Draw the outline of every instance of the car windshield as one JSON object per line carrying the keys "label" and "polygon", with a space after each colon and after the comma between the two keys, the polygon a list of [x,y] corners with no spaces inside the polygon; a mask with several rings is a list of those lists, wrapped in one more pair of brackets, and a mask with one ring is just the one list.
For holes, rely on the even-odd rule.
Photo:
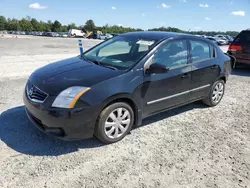
{"label": "car windshield", "polygon": [[148,53],[157,41],[155,40],[132,36],[118,36],[104,42],[96,47],[85,53],[82,57],[89,61],[102,66],[106,66],[115,69],[119,69],[123,70],[127,69],[131,67],[135,64],[147,53]]}

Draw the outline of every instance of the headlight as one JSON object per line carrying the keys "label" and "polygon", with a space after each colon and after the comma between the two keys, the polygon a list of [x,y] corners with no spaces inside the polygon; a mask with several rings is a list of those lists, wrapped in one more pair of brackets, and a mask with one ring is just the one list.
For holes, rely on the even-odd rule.
{"label": "headlight", "polygon": [[73,87],[67,88],[67,89],[63,91],[57,96],[52,105],[52,107],[65,108],[74,108],[75,105],[79,98],[85,93],[91,89],[87,87],[81,87],[75,86]]}

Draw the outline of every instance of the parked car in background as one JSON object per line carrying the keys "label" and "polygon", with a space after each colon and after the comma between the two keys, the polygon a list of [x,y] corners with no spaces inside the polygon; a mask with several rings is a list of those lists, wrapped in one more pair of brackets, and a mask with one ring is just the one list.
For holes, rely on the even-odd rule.
{"label": "parked car in background", "polygon": [[225,37],[228,41],[230,45],[233,41],[234,39],[234,38],[228,35],[225,35]]}
{"label": "parked car in background", "polygon": [[133,126],[141,125],[142,119],[164,111],[196,101],[202,100],[207,106],[217,106],[224,96],[226,82],[231,71],[231,60],[229,56],[225,55],[219,47],[212,42],[203,38],[190,35],[164,32],[134,32],[120,35],[97,45],[79,56],[47,65],[37,70],[31,74],[25,87],[23,98],[28,117],[41,131],[64,140],[78,140],[95,136],[105,143],[113,143],[122,139],[129,133]]}
{"label": "parked car in background", "polygon": [[0,34],[8,34],[8,31],[0,31]]}
{"label": "parked car in background", "polygon": [[228,45],[228,41],[221,38],[217,38],[216,36],[215,40],[217,41],[218,45]]}
{"label": "parked car in background", "polygon": [[92,33],[86,38],[91,39],[99,39],[100,35],[101,34],[96,33]]}
{"label": "parked car in background", "polygon": [[120,34],[115,33],[112,33],[110,34],[114,37]]}
{"label": "parked car in background", "polygon": [[102,40],[106,40],[112,38],[113,36],[113,35],[106,33],[108,34],[99,35],[98,39]]}
{"label": "parked car in background", "polygon": [[238,63],[242,64],[249,64],[250,66],[250,30],[244,30],[236,37],[229,47],[228,52],[228,53],[236,58],[236,67]]}
{"label": "parked car in background", "polygon": [[219,45],[218,41],[213,37],[208,37],[208,36],[205,38],[213,42],[214,44]]}
{"label": "parked car in background", "polygon": [[215,38],[219,41],[220,45],[228,45],[229,44],[229,40],[223,35],[216,35]]}
{"label": "parked car in background", "polygon": [[74,29],[70,29],[68,33],[69,36],[74,37],[85,37],[86,33],[85,34],[82,30]]}
{"label": "parked car in background", "polygon": [[66,32],[61,32],[60,34],[59,32],[59,37],[66,38],[68,37],[68,33]]}

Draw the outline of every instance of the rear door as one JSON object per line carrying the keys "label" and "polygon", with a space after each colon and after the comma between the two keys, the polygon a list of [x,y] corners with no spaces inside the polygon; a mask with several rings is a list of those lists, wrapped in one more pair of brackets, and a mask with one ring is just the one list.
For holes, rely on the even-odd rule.
{"label": "rear door", "polygon": [[242,31],[236,38],[232,44],[231,45],[229,49],[229,50],[233,56],[235,56],[240,62],[241,58],[243,60],[249,60],[249,64],[250,62],[250,31]]}
{"label": "rear door", "polygon": [[213,45],[210,44],[204,41],[198,40],[190,40],[191,61],[192,63],[191,81],[190,96],[190,100],[194,100],[203,97],[207,95],[209,91],[211,86],[215,81],[218,77],[220,73],[220,68],[218,64],[218,61],[216,57],[216,50]]}

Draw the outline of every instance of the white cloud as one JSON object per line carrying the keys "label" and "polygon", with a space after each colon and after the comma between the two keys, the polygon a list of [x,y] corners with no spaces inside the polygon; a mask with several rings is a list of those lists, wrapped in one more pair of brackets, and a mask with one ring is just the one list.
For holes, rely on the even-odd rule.
{"label": "white cloud", "polygon": [[210,20],[212,19],[208,17],[204,18],[209,21]]}
{"label": "white cloud", "polygon": [[142,16],[145,16],[145,13],[142,13]]}
{"label": "white cloud", "polygon": [[231,15],[238,16],[245,16],[245,12],[243,11],[235,11],[231,13],[233,14]]}
{"label": "white cloud", "polygon": [[121,24],[117,24],[117,26],[121,27],[123,25]]}
{"label": "white cloud", "polygon": [[29,8],[36,9],[45,9],[49,7],[45,6],[42,6],[38,3],[32,3],[34,4],[30,4],[29,7]]}
{"label": "white cloud", "polygon": [[167,5],[164,3],[162,3],[162,7],[165,8],[170,8],[172,6]]}
{"label": "white cloud", "polygon": [[207,4],[199,4],[200,7],[204,8],[208,8],[210,6]]}
{"label": "white cloud", "polygon": [[115,10],[116,10],[116,7],[113,6],[112,9]]}

